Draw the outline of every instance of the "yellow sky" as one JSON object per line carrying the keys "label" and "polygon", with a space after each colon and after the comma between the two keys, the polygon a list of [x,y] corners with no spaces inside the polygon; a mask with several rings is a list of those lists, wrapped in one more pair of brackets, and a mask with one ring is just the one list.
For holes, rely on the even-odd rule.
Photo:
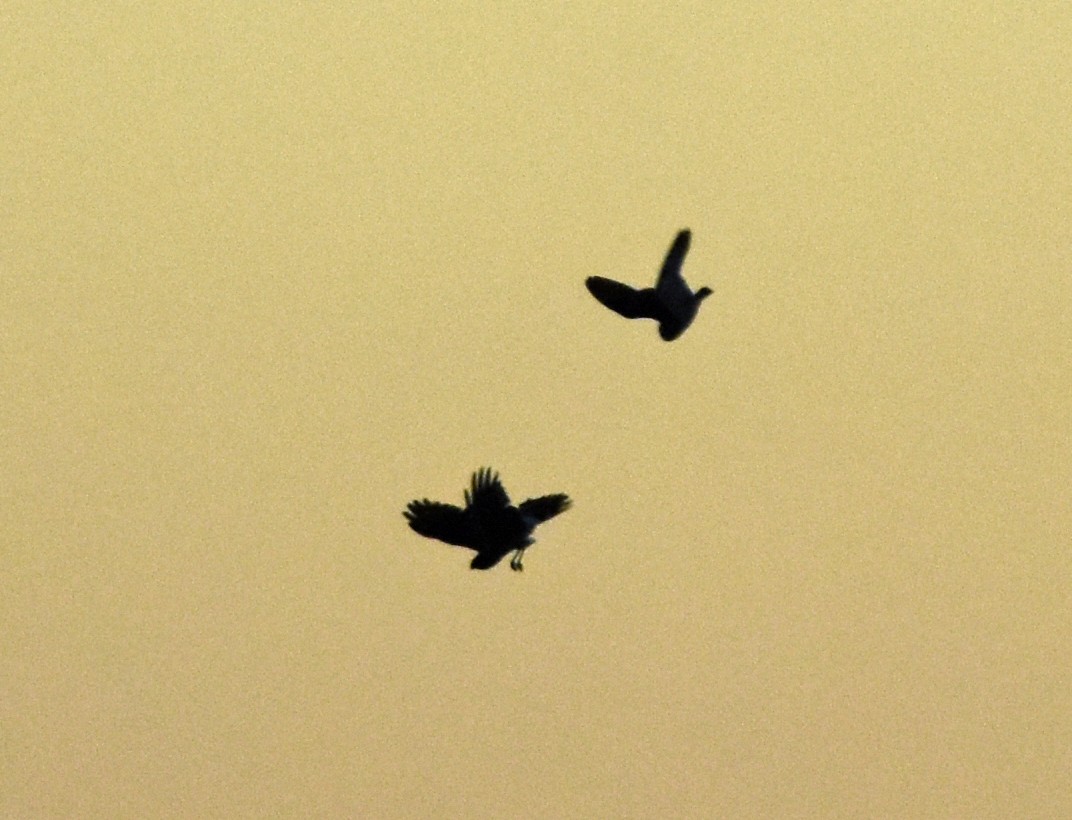
{"label": "yellow sky", "polygon": [[[709,2],[613,13],[604,7],[415,3],[313,10],[289,4],[16,5],[0,25],[0,336],[3,592],[0,598],[0,815],[15,817],[1057,817],[1071,814],[1072,503],[1072,10],[1064,3],[845,5],[816,0],[763,10]],[[472,470],[494,466],[515,499],[566,491],[575,507],[540,528],[522,573],[469,571],[467,553],[414,535],[400,514],[412,497],[458,502]],[[685,277],[715,290],[690,330],[674,344],[599,307],[582,285],[593,274],[649,285],[675,232],[693,229]]]}

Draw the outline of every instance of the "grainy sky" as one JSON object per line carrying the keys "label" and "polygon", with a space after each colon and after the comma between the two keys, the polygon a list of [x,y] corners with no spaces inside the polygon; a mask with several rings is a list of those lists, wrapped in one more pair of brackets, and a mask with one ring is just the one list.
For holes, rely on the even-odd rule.
{"label": "grainy sky", "polygon": [[[1066,2],[920,3],[649,4],[619,12],[595,5],[211,3],[14,3],[0,15],[0,336],[3,593],[0,597],[0,814],[11,817],[1051,817],[1072,815],[1072,57],[1072,10]],[[524,572],[470,572],[467,553],[415,536],[400,513],[415,496],[458,502],[472,470],[494,466],[515,499],[566,491],[576,506],[539,529]],[[686,278],[715,289],[692,328],[674,344],[601,308],[582,287],[588,274],[650,284],[676,230],[693,229]]]}

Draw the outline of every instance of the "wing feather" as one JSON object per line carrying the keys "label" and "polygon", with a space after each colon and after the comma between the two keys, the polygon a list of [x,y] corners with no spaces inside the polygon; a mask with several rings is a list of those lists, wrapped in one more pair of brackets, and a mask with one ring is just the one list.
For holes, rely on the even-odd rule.
{"label": "wing feather", "polygon": [[510,504],[509,498],[497,474],[490,468],[480,468],[472,477],[470,490],[465,491],[465,498],[467,506],[480,516],[496,513],[507,508]]}
{"label": "wing feather", "polygon": [[412,529],[423,536],[436,539],[452,545],[473,548],[475,539],[469,519],[461,509],[454,505],[424,500],[411,501],[403,514]]}
{"label": "wing feather", "polygon": [[658,307],[653,289],[649,288],[640,290],[608,278],[593,276],[586,279],[585,283],[588,290],[601,304],[622,316],[629,319],[644,318],[657,318],[656,312]]}
{"label": "wing feather", "polygon": [[518,508],[524,518],[533,520],[537,523],[541,523],[571,508],[572,502],[566,494],[553,494],[523,501]]}
{"label": "wing feather", "polygon": [[674,280],[679,280],[684,287],[684,281],[681,273],[681,269],[691,241],[691,233],[690,229],[684,229],[677,234],[667,254],[659,274],[656,288],[660,291]]}

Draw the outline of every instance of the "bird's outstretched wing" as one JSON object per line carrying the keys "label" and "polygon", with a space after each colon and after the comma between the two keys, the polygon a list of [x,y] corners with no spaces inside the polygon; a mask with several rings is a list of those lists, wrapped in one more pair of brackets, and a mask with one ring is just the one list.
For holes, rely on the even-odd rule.
{"label": "bird's outstretched wing", "polygon": [[670,287],[685,287],[681,271],[684,259],[689,249],[691,238],[691,232],[688,228],[679,232],[668,251],[657,280],[656,289],[661,296],[664,289]]}
{"label": "bird's outstretched wing", "polygon": [[564,494],[554,494],[526,500],[519,505],[519,511],[525,519],[530,519],[537,523],[541,523],[569,509],[572,503],[569,497]]}
{"label": "bird's outstretched wing", "polygon": [[507,508],[510,503],[509,498],[497,474],[490,468],[481,468],[471,477],[471,490],[466,490],[464,494],[467,507],[472,510],[478,515],[492,514]]}
{"label": "bird's outstretched wing", "polygon": [[423,536],[436,539],[452,545],[474,548],[474,533],[469,519],[461,509],[453,505],[423,500],[411,501],[403,514],[412,529]]}
{"label": "bird's outstretched wing", "polygon": [[601,304],[626,318],[632,319],[641,318],[657,318],[656,312],[658,307],[653,289],[638,290],[617,281],[598,276],[593,276],[586,279],[585,283],[588,290]]}

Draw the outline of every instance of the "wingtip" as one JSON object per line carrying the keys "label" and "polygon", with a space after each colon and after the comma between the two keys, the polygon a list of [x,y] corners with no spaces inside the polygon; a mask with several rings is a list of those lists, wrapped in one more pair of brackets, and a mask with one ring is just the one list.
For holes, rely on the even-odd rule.
{"label": "wingtip", "polygon": [[497,481],[499,477],[497,471],[490,467],[479,467],[473,475],[474,486],[481,486],[493,483]]}
{"label": "wingtip", "polygon": [[409,522],[411,526],[418,520],[422,512],[422,508],[430,507],[433,503],[428,498],[411,500],[408,504],[402,514],[405,519]]}

